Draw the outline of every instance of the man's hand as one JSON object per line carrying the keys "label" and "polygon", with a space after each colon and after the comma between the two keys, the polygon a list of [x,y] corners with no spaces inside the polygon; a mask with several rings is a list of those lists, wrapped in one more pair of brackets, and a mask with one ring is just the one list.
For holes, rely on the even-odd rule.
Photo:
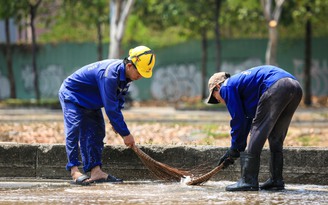
{"label": "man's hand", "polygon": [[228,149],[226,153],[220,158],[218,165],[224,164],[224,167],[222,168],[226,168],[230,165],[235,163],[233,162],[238,158],[240,157],[240,152],[236,149]]}
{"label": "man's hand", "polygon": [[124,144],[129,147],[131,148],[132,147],[135,145],[135,141],[133,136],[130,134],[126,136],[123,136]]}

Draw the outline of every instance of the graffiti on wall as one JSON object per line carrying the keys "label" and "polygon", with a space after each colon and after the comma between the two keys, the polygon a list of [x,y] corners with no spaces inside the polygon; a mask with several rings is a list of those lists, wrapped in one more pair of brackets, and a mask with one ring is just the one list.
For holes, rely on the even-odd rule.
{"label": "graffiti on wall", "polygon": [[9,81],[5,75],[4,77],[0,71],[0,99],[2,99],[9,98],[10,96],[10,85]]}
{"label": "graffiti on wall", "polygon": [[[58,94],[58,91],[62,82],[65,77],[64,69],[60,66],[56,65],[49,65],[45,68],[40,71],[39,81],[40,91],[42,98],[57,98]],[[21,76],[23,81],[23,85],[25,92],[31,94],[29,95],[34,95],[34,80],[35,76],[30,65],[25,65],[22,70],[21,72]]]}
{"label": "graffiti on wall", "polygon": [[[327,96],[328,94],[328,67],[327,60],[323,60],[320,64],[320,61],[318,60],[313,59],[312,61],[311,70],[311,86],[312,94],[316,96]],[[304,81],[303,71],[304,65],[304,60],[296,59],[293,60],[295,77],[300,81],[301,85],[304,85],[303,81]]]}
{"label": "graffiti on wall", "polygon": [[186,65],[171,65],[164,67],[158,68],[153,77],[151,85],[151,94],[153,98],[157,100],[161,100],[176,101],[180,99],[184,96],[191,97],[195,96],[200,95],[201,91],[201,84],[200,86],[201,78],[201,74],[194,64],[188,64]]}
{"label": "graffiti on wall", "polygon": [[[157,69],[152,78],[150,89],[151,96],[147,97],[159,100],[177,101],[183,97],[193,97],[201,95],[201,74],[200,69],[193,64],[186,64],[178,65],[174,64],[163,67]],[[57,98],[57,93],[63,80],[67,77],[62,66],[56,65],[49,65],[40,71],[39,84],[42,98]],[[326,59],[321,61],[313,59],[312,64],[311,73],[312,79],[312,94],[318,96],[328,96],[328,64]],[[222,64],[222,71],[228,72],[232,74],[238,73],[248,68],[249,68],[263,64],[260,59],[252,58],[253,59],[248,59],[238,64],[231,63],[230,61],[224,61]],[[25,65],[21,71],[21,81],[15,83],[21,83],[25,93],[29,97],[34,97],[34,74],[30,65]],[[10,97],[10,86],[8,78],[0,72],[0,99],[5,99]],[[304,61],[299,59],[293,59],[293,66],[294,68],[293,73],[301,83],[303,86],[303,75]],[[131,84],[129,91],[132,99],[139,100],[139,89],[137,85]]]}
{"label": "graffiti on wall", "polygon": [[139,95],[139,89],[132,81],[129,87],[129,92],[128,90],[129,96],[130,98],[136,101],[139,101],[140,100]]}
{"label": "graffiti on wall", "polygon": [[62,83],[66,76],[62,67],[57,65],[49,65],[46,69],[42,70],[40,76],[40,89],[41,95],[45,98],[57,98],[58,94],[58,90],[59,90]]}
{"label": "graffiti on wall", "polygon": [[[157,69],[154,75],[151,86],[151,94],[154,99],[159,100],[163,100],[176,101],[184,97],[190,97],[201,96],[201,74],[199,69],[195,65],[191,64],[185,65],[170,65],[165,67],[161,67]],[[252,58],[244,61],[238,64],[234,64],[226,61],[222,63],[222,71],[228,72],[232,74],[238,73],[248,68],[259,65],[262,63],[260,59]]]}
{"label": "graffiti on wall", "polygon": [[221,69],[223,71],[230,73],[231,75],[239,73],[245,70],[253,67],[262,65],[262,61],[260,59],[256,58],[251,58],[249,59],[244,60],[246,61],[242,61],[242,62],[237,64],[225,61],[222,62]]}
{"label": "graffiti on wall", "polygon": [[32,68],[33,67],[29,65],[25,65],[22,69],[21,74],[21,76],[23,84],[24,91],[27,93],[31,93],[33,96],[34,92],[34,83],[33,85],[34,79],[34,73]]}

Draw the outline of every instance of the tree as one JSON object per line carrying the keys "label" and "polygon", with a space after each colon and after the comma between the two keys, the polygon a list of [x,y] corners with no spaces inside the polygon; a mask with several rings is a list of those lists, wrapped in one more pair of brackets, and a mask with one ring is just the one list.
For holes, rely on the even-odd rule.
{"label": "tree", "polygon": [[[303,30],[304,46],[304,62],[303,77],[304,103],[307,107],[312,105],[312,93],[311,88],[312,78],[311,74],[312,60],[312,40],[313,36],[325,36],[323,35],[326,31],[327,26],[321,26],[327,24],[327,20],[328,2],[324,0],[315,0],[311,1],[305,0],[295,0],[287,3],[289,3],[291,7],[291,22],[289,26],[296,30]],[[312,30],[312,27],[317,28]]]}
{"label": "tree", "polygon": [[278,37],[278,33],[277,26],[278,26],[282,10],[282,6],[285,0],[275,0],[275,7],[273,10],[273,4],[272,0],[261,0],[262,8],[263,6],[263,11],[265,18],[267,22],[269,34],[269,39],[267,48],[266,53],[266,64],[275,65],[277,65],[277,59],[276,55],[277,53]]}
{"label": "tree", "polygon": [[[312,35],[312,29],[311,18],[306,18],[305,29],[305,53],[304,57],[305,61],[304,72],[304,78],[305,90],[304,103],[305,105],[309,106],[312,104],[311,81],[311,70],[312,54],[311,49],[312,45],[311,41]],[[309,15],[311,12],[311,4],[309,3],[307,3],[305,7],[306,7],[306,11]]]}
{"label": "tree", "polygon": [[134,2],[134,0],[111,0],[110,5],[110,39],[109,50],[109,54],[108,58],[119,58],[122,52],[121,50],[122,38],[123,38],[126,25],[126,22],[130,12],[132,6]]}
{"label": "tree", "polygon": [[214,17],[215,29],[214,27],[215,35],[216,53],[216,71],[219,72],[221,71],[221,40],[220,27],[219,20],[220,16],[221,4],[222,0],[215,0],[215,6]]}
{"label": "tree", "polygon": [[6,42],[6,59],[8,75],[9,80],[10,84],[10,98],[16,99],[16,90],[14,74],[13,70],[12,61],[12,55],[11,46],[10,33],[9,22],[9,18],[6,18],[5,20],[5,24]]}
{"label": "tree", "polygon": [[[92,17],[94,18],[97,30],[98,48],[98,60],[102,60],[103,52],[102,45],[103,41],[102,30],[102,24],[106,22],[108,22],[108,18],[102,18],[102,16],[104,16],[106,9],[105,11],[106,5],[106,1],[99,1],[99,0],[93,3],[97,11],[95,16]],[[89,2],[88,0],[87,2]]]}
{"label": "tree", "polygon": [[207,95],[207,84],[206,80],[207,74],[208,46],[207,48],[208,34],[208,30],[214,30],[215,26],[215,22],[213,20],[215,19],[214,10],[209,10],[210,6],[214,6],[210,8],[215,8],[215,5],[213,1],[201,0],[203,1],[196,1],[192,3],[185,1],[184,6],[182,11],[183,15],[181,18],[180,23],[186,28],[190,31],[190,36],[195,37],[200,37],[201,39],[201,78],[202,80],[201,85],[201,95],[202,99],[205,99]]}
{"label": "tree", "polygon": [[[138,12],[145,24],[155,30],[164,30],[170,27],[183,27],[180,31],[179,35],[187,36],[188,39],[193,39],[197,38],[201,40],[201,93],[203,100],[207,95],[207,84],[206,79],[207,75],[208,41],[208,36],[210,31],[214,33],[216,27],[217,37],[219,37],[219,32],[217,23],[219,14],[218,12],[220,5],[217,0],[200,0],[196,1],[182,0],[178,1],[172,0],[167,0],[163,1],[159,0],[152,0],[142,5],[138,4]],[[220,55],[219,50],[216,55]]]}
{"label": "tree", "polygon": [[78,22],[82,23],[87,30],[92,31],[94,26],[96,28],[98,61],[103,59],[103,30],[104,24],[108,24],[108,9],[107,5],[109,0],[96,0],[92,1],[88,0],[78,0],[80,1],[72,0],[65,0],[64,3],[64,7],[65,13],[62,15],[65,15],[72,25],[76,24]]}
{"label": "tree", "polygon": [[10,85],[10,98],[16,98],[16,90],[14,72],[13,73],[12,56],[11,43],[10,34],[10,28],[9,19],[13,17],[14,17],[15,7],[14,1],[5,2],[5,0],[1,0],[0,15],[0,19],[5,19],[5,28],[6,44],[6,48],[5,52],[7,68],[8,77]]}
{"label": "tree", "polygon": [[38,71],[36,61],[36,57],[37,47],[35,29],[35,19],[37,14],[37,10],[42,0],[38,0],[36,1],[30,0],[32,1],[28,1],[29,12],[30,14],[30,25],[32,33],[32,66],[34,74],[34,87],[37,101],[39,102],[41,97],[40,94],[39,82]]}
{"label": "tree", "polygon": [[[182,10],[181,11],[178,19],[178,23],[188,30],[190,37],[194,38],[201,37],[201,53],[202,58],[201,63],[201,80],[202,78],[201,86],[201,96],[204,100],[207,96],[207,67],[208,49],[207,45],[208,39],[208,32],[213,30],[216,35],[217,57],[220,58],[220,40],[218,23],[220,4],[217,0],[201,0],[192,2],[185,0],[186,1],[179,1],[183,3],[177,8]],[[217,69],[220,70],[220,65],[217,64]]]}

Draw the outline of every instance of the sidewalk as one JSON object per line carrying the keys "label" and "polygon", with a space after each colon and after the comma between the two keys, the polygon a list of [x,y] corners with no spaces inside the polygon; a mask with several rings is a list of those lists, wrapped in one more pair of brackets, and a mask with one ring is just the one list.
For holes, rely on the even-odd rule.
{"label": "sidewalk", "polygon": [[[229,112],[226,110],[211,111],[189,110],[177,110],[172,107],[134,107],[122,111],[125,119],[128,122],[176,122],[199,123],[229,122],[230,118]],[[0,109],[0,121],[63,121],[61,110],[41,109]],[[291,124],[301,125],[306,124],[316,126],[328,126],[328,108],[299,108],[295,113]],[[105,112],[103,116],[106,116]]]}

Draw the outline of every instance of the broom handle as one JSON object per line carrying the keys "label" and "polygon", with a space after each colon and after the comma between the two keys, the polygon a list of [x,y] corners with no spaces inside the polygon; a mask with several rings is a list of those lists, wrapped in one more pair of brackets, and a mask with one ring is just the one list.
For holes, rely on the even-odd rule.
{"label": "broom handle", "polygon": [[129,148],[133,149],[132,150],[136,152],[138,148],[137,147],[135,144]]}

